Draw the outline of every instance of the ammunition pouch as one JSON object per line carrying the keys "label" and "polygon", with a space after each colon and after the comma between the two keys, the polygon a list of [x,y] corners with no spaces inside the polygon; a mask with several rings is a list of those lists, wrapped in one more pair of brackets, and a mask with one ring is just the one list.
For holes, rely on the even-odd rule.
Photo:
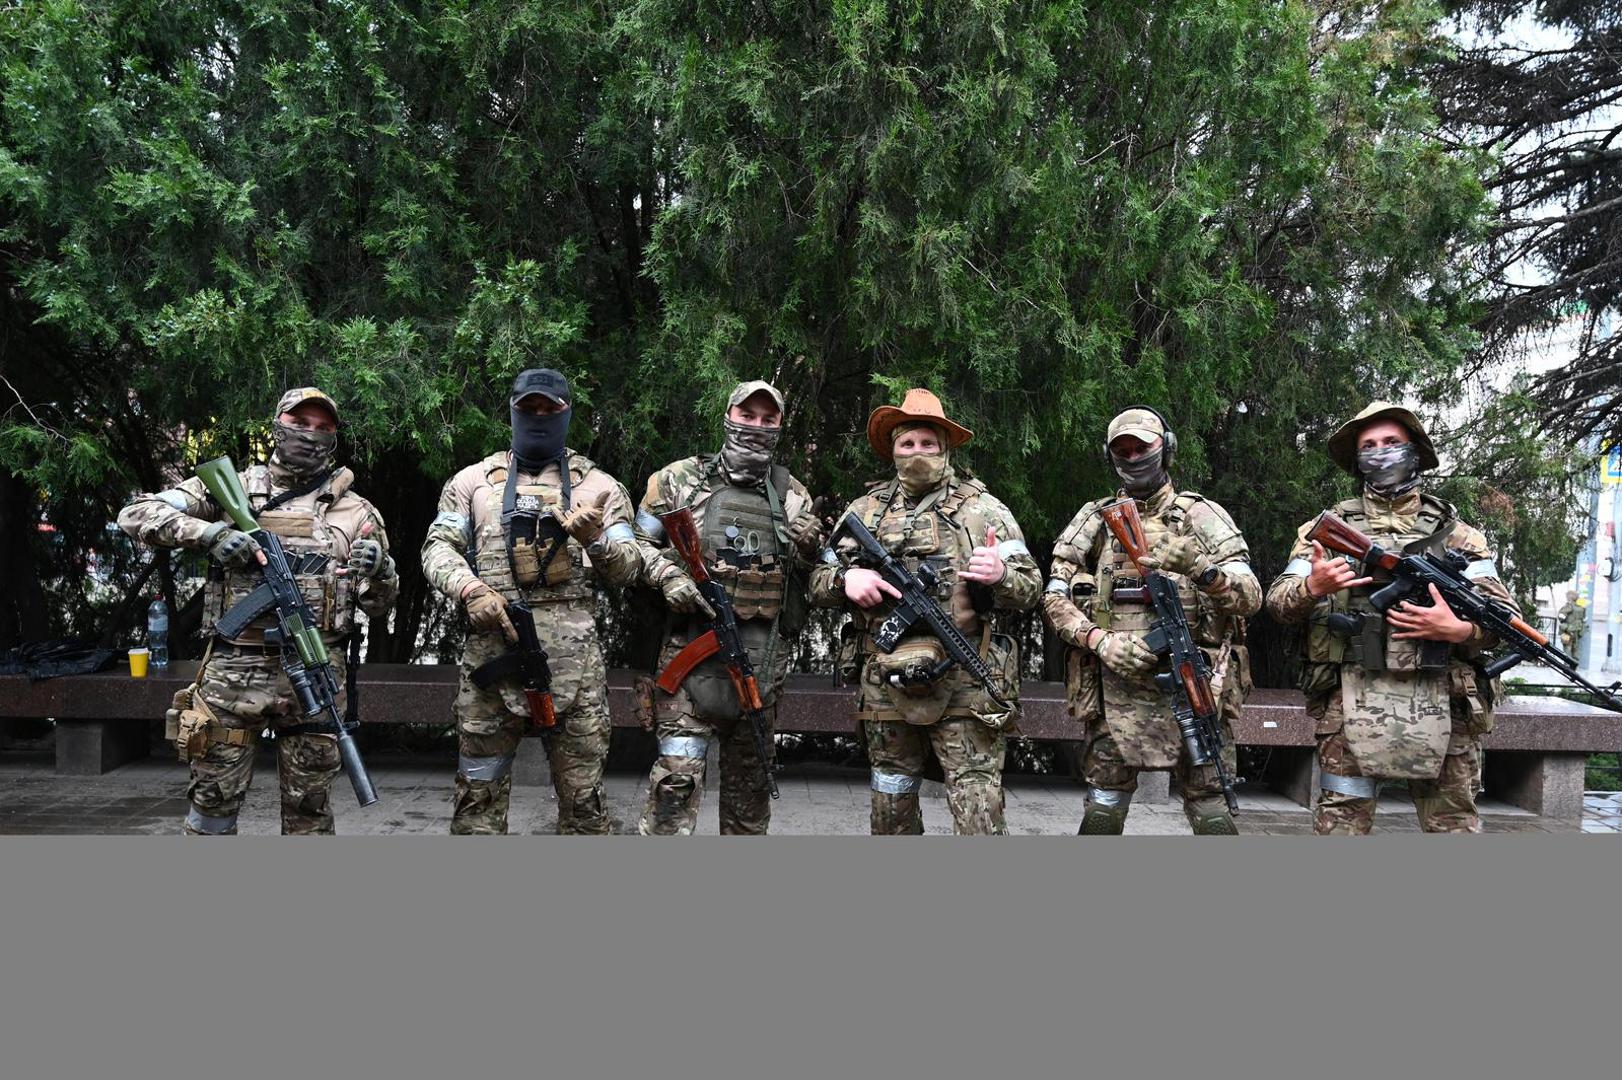
{"label": "ammunition pouch", "polygon": [[1102,685],[1099,662],[1096,654],[1083,649],[1071,648],[1066,650],[1066,675],[1065,679],[1067,707],[1070,716],[1086,726],[1102,719]]}

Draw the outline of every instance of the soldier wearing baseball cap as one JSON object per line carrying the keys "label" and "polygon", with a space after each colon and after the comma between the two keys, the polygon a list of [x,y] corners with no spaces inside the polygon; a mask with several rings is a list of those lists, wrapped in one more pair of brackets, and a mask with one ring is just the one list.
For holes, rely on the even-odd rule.
{"label": "soldier wearing baseball cap", "polygon": [[[711,577],[726,588],[762,691],[770,732],[792,645],[803,621],[805,580],[823,541],[822,527],[806,487],[773,458],[781,434],[785,400],[777,388],[763,380],[742,381],[728,394],[720,451],[679,459],[652,475],[635,518],[647,582],[661,591],[671,614],[670,630],[659,662],[661,669],[705,629],[712,612],[667,537],[660,516],[685,507],[692,512]],[[673,695],[652,687],[643,692],[653,701],[650,722],[658,738],[659,754],[652,768],[639,831],[653,835],[690,834],[696,826],[708,747],[718,743],[720,828],[723,834],[765,834],[770,822],[770,804],[750,722],[740,716],[737,698],[724,668],[714,659],[695,667]]]}
{"label": "soldier wearing baseball cap", "polygon": [[[1067,647],[1067,695],[1070,712],[1088,728],[1080,769],[1087,789],[1082,834],[1120,834],[1142,770],[1171,770],[1179,781],[1186,815],[1195,834],[1215,835],[1236,833],[1213,765],[1195,766],[1188,757],[1167,696],[1151,681],[1163,663],[1143,640],[1156,621],[1135,565],[1105,524],[1099,511],[1111,498],[1085,504],[1059,536],[1043,601],[1045,619]],[[1249,565],[1247,544],[1223,507],[1196,492],[1176,490],[1169,475],[1178,448],[1175,434],[1157,409],[1139,405],[1120,412],[1108,425],[1103,453],[1121,484],[1114,498],[1135,499],[1151,551],[1143,566],[1164,572],[1176,582],[1189,622],[1214,674],[1213,687],[1223,714],[1225,764],[1230,775],[1236,770],[1231,724],[1241,709],[1249,679],[1243,620],[1261,607],[1261,587]]]}
{"label": "soldier wearing baseball cap", "polygon": [[[1423,605],[1403,601],[1382,614],[1372,605],[1371,594],[1388,583],[1306,539],[1316,517],[1302,526],[1289,563],[1267,590],[1268,613],[1283,624],[1306,623],[1301,681],[1309,714],[1315,718],[1320,784],[1313,825],[1318,834],[1367,834],[1372,828],[1380,782],[1389,779],[1405,780],[1423,831],[1477,833],[1482,826],[1475,802],[1483,735],[1492,728],[1494,706],[1502,694],[1496,679],[1489,685],[1473,664],[1495,641],[1474,625],[1456,617],[1439,594]],[[1340,426],[1327,440],[1330,460],[1360,481],[1360,493],[1331,507],[1333,512],[1389,550],[1460,553],[1467,561],[1463,572],[1478,589],[1516,608],[1516,603],[1501,581],[1485,534],[1461,521],[1453,506],[1423,490],[1423,474],[1440,464],[1433,442],[1415,412],[1393,402],[1375,401]]]}
{"label": "soldier wearing baseball cap", "polygon": [[558,806],[558,833],[605,834],[612,830],[601,782],[610,736],[605,663],[595,621],[597,581],[620,587],[635,581],[642,566],[631,523],[632,508],[628,492],[615,478],[566,444],[573,407],[569,381],[555,369],[527,369],[516,375],[509,394],[510,446],[456,473],[444,486],[420,556],[428,583],[462,607],[470,627],[460,664],[460,685],[455,707],[459,752],[451,833],[498,834],[507,832],[514,760],[522,735],[538,728],[516,674],[481,687],[473,672],[504,655],[519,637],[514,617],[529,618],[550,659],[556,725],[546,736]]}
{"label": "soldier wearing baseball cap", "polygon": [[[296,576],[315,617],[342,689],[346,660],[344,643],[360,633],[357,609],[373,619],[386,617],[398,593],[398,578],[380,513],[353,489],[354,473],[335,464],[339,410],[332,396],[313,386],[284,392],[272,415],[273,453],[267,462],[251,465],[238,475],[259,526],[277,536],[290,555],[325,555],[318,569],[305,569]],[[191,765],[190,808],[183,827],[188,834],[235,834],[239,809],[251,783],[258,733],[268,725],[277,732],[283,834],[330,833],[335,829],[328,792],[341,766],[335,737],[305,724],[276,649],[265,646],[264,631],[275,623],[268,614],[235,639],[213,639],[195,685],[185,691],[193,705],[170,733],[182,758]],[[255,539],[238,530],[195,475],[168,491],[141,495],[119,513],[120,528],[145,544],[207,551],[217,563],[204,589],[204,630],[209,633],[222,615],[261,584]]]}

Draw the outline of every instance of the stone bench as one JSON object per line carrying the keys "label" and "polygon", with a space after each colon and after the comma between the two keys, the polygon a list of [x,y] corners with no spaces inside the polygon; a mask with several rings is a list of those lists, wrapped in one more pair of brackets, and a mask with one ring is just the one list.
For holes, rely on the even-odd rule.
{"label": "stone bench", "polygon": [[[124,670],[32,682],[22,677],[0,677],[0,718],[51,718],[57,722],[56,767],[59,774],[98,775],[147,752],[149,720],[164,714],[174,691],[191,680],[196,662],[185,662],[145,680],[134,680]],[[1588,753],[1622,750],[1622,715],[1560,698],[1512,697],[1498,712],[1495,731],[1485,739],[1484,787],[1494,797],[1544,816],[1576,823],[1581,817],[1584,770]],[[1306,806],[1314,799],[1317,783],[1312,724],[1296,691],[1257,689],[1234,731],[1240,745],[1269,749],[1261,781]],[[453,665],[365,664],[359,675],[362,723],[450,724],[458,673]],[[779,732],[851,734],[854,690],[833,685],[828,676],[792,676],[777,719]],[[1033,739],[1075,742],[1082,730],[1066,713],[1061,684],[1034,681],[1023,686],[1020,734]],[[636,727],[631,697],[632,671],[615,670],[609,676],[611,716],[615,727]],[[1138,799],[1153,801],[1167,798],[1167,773],[1145,774]]]}

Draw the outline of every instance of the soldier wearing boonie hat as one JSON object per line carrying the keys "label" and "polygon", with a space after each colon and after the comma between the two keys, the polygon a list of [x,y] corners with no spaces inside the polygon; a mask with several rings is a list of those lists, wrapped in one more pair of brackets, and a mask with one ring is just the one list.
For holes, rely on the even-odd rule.
{"label": "soldier wearing boonie hat", "polygon": [[[1475,803],[1482,735],[1491,730],[1494,706],[1502,693],[1495,679],[1489,686],[1472,664],[1495,641],[1476,626],[1457,618],[1438,594],[1426,606],[1403,601],[1382,617],[1369,598],[1390,579],[1368,574],[1305,538],[1314,522],[1302,525],[1289,563],[1267,591],[1268,611],[1282,624],[1309,622],[1303,638],[1302,686],[1309,714],[1315,718],[1320,783],[1313,824],[1318,834],[1364,834],[1372,828],[1379,786],[1383,779],[1405,779],[1422,829],[1428,832],[1480,832],[1481,824]],[[1423,473],[1438,466],[1438,455],[1424,426],[1412,409],[1378,400],[1341,425],[1328,439],[1328,455],[1342,470],[1361,480],[1361,493],[1332,507],[1336,514],[1389,549],[1461,552],[1468,561],[1463,572],[1478,588],[1515,608],[1514,600],[1501,582],[1485,535],[1460,520],[1453,506],[1422,490]]]}

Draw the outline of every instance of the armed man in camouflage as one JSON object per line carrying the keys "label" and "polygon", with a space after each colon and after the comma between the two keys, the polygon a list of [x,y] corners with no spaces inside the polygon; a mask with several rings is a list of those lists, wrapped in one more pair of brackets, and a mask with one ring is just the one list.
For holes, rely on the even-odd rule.
{"label": "armed man in camouflage", "polygon": [[[1313,522],[1302,525],[1289,563],[1267,592],[1268,611],[1281,623],[1307,623],[1301,684],[1309,714],[1314,717],[1322,785],[1313,821],[1317,834],[1367,834],[1372,826],[1381,779],[1407,779],[1421,827],[1428,832],[1479,832],[1482,826],[1474,803],[1483,735],[1490,730],[1500,689],[1482,679],[1471,663],[1497,640],[1469,622],[1457,618],[1433,586],[1430,606],[1399,602],[1382,618],[1369,601],[1372,592],[1389,582],[1382,576],[1363,576],[1351,562],[1306,539]],[[1421,490],[1421,473],[1439,465],[1433,444],[1414,412],[1393,403],[1374,402],[1330,435],[1330,459],[1362,483],[1361,493],[1332,507],[1334,513],[1388,549],[1411,552],[1456,550],[1469,560],[1463,572],[1479,589],[1513,606],[1482,533],[1459,520],[1453,507]]]}
{"label": "armed man in camouflage", "polygon": [[[946,653],[920,620],[889,655],[877,653],[870,633],[891,611],[899,592],[877,573],[859,564],[855,543],[843,536],[812,574],[811,600],[821,606],[845,606],[852,614],[841,653],[841,668],[861,679],[857,720],[862,724],[871,766],[871,831],[875,834],[921,834],[923,829],[918,793],[932,754],[942,770],[956,833],[1005,833],[1002,778],[1007,729],[1016,713],[1001,709],[970,675],[956,665],[934,682],[893,685],[887,675],[940,663]],[[938,599],[998,677],[1004,697],[1017,704],[1020,653],[1015,638],[994,631],[994,612],[1028,610],[1037,603],[1042,577],[1011,512],[978,481],[954,471],[951,454],[971,439],[973,433],[947,418],[938,397],[924,389],[912,389],[899,407],[883,406],[871,413],[866,434],[875,453],[895,468],[895,476],[875,484],[845,511],[865,524],[883,546],[914,572],[927,561],[940,573]]]}
{"label": "armed man in camouflage", "polygon": [[565,444],[571,413],[570,387],[564,376],[552,369],[529,369],[518,374],[510,395],[512,446],[460,471],[446,483],[420,555],[427,581],[464,608],[470,631],[463,653],[455,711],[460,748],[451,833],[501,834],[507,831],[513,761],[531,713],[516,676],[481,690],[472,680],[473,671],[502,655],[518,638],[505,605],[520,601],[529,605],[539,640],[549,655],[557,726],[548,740],[560,833],[606,834],[610,831],[601,782],[610,736],[605,664],[596,630],[594,576],[619,587],[634,582],[642,565],[631,523],[632,503],[622,484]]}
{"label": "armed man in camouflage", "polygon": [[[1214,764],[1194,766],[1184,747],[1168,696],[1151,682],[1162,663],[1143,641],[1156,620],[1137,570],[1098,512],[1110,499],[1085,504],[1059,536],[1043,601],[1045,619],[1067,646],[1067,696],[1070,713],[1087,726],[1081,769],[1087,792],[1080,834],[1122,834],[1140,770],[1172,770],[1181,790],[1186,814],[1195,835],[1231,835],[1237,831],[1225,802]],[[1212,665],[1213,690],[1223,713],[1224,761],[1230,776],[1237,770],[1231,722],[1238,715],[1249,687],[1248,653],[1242,642],[1243,620],[1261,607],[1261,586],[1250,566],[1247,544],[1223,506],[1195,492],[1176,490],[1169,475],[1178,443],[1158,411],[1136,406],[1117,415],[1108,426],[1104,451],[1122,485],[1115,498],[1132,497],[1137,503],[1150,553],[1142,568],[1163,572],[1175,581],[1193,635]]]}
{"label": "armed man in camouflage", "polygon": [[1577,651],[1581,637],[1586,627],[1585,609],[1579,603],[1579,593],[1574,590],[1568,590],[1566,602],[1557,614],[1558,630],[1563,651],[1574,658],[1578,656]]}
{"label": "armed man in camouflage", "polygon": [[[398,593],[398,579],[380,514],[353,490],[354,473],[333,463],[340,415],[331,396],[308,386],[284,394],[273,415],[273,453],[268,463],[253,465],[239,475],[254,515],[261,528],[277,535],[290,555],[320,554],[329,559],[320,571],[298,574],[298,583],[327,645],[340,689],[344,684],[345,658],[340,642],[357,632],[356,607],[373,619],[385,618]],[[189,811],[183,828],[189,834],[235,834],[240,807],[251,783],[257,735],[268,725],[277,736],[283,834],[333,833],[330,786],[341,767],[335,736],[306,723],[280,663],[279,649],[263,644],[264,630],[276,624],[273,612],[256,621],[239,638],[211,640],[194,693],[212,715],[200,739],[180,741],[202,752],[190,759]],[[120,512],[119,525],[129,535],[147,544],[207,551],[218,565],[205,585],[204,630],[208,634],[222,615],[263,581],[257,562],[259,544],[235,527],[196,475],[170,490],[142,495]]]}
{"label": "armed man in camouflage", "polygon": [[[670,546],[660,516],[684,508],[692,510],[710,575],[727,589],[762,692],[770,728],[787,669],[790,644],[803,622],[805,579],[823,544],[822,528],[805,487],[772,459],[781,429],[785,401],[777,389],[762,380],[740,383],[729,396],[721,451],[672,462],[651,477],[636,518],[647,583],[660,589],[673,616],[660,668],[703,631],[711,612],[681,560]],[[708,744],[719,741],[720,777],[719,809],[722,834],[765,834],[770,820],[770,805],[750,723],[742,718],[733,685],[717,656],[694,668],[674,695],[655,690],[655,722],[660,754],[651,771],[640,831],[646,835],[691,834],[697,822]]]}

